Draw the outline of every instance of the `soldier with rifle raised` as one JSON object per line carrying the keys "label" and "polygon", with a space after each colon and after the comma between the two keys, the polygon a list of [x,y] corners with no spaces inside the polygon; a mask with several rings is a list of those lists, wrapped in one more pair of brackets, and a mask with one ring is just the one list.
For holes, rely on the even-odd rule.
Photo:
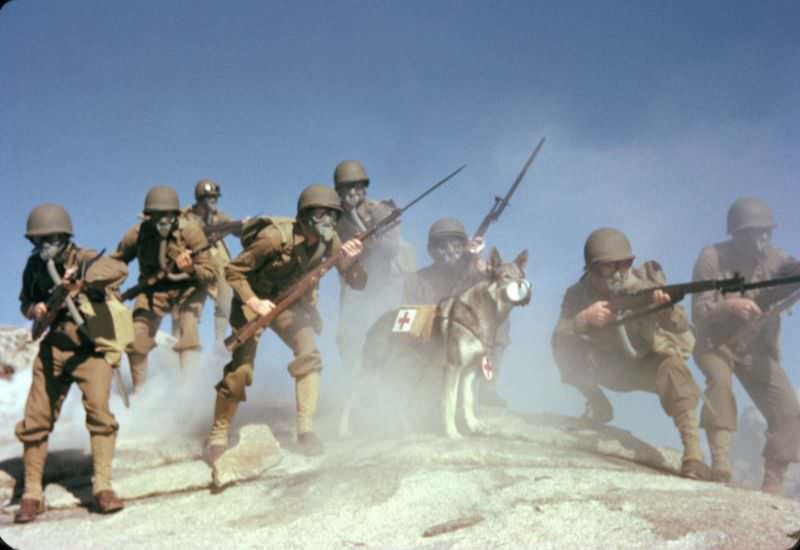
{"label": "soldier with rifle raised", "polygon": [[198,325],[208,285],[216,282],[216,274],[209,255],[210,246],[199,222],[187,215],[181,215],[178,195],[173,188],[166,186],[155,186],[148,191],[144,202],[143,221],[130,229],[123,237],[113,257],[127,263],[137,259],[139,264],[139,283],[123,292],[123,299],[135,299],[133,310],[134,340],[127,352],[135,391],[145,383],[149,352],[156,346],[155,337],[163,317],[171,313],[178,316],[179,332],[177,341],[173,349],[179,354],[182,372],[186,372],[197,364],[200,346]]}
{"label": "soldier with rifle raised", "polygon": [[[355,238],[342,244],[334,229],[342,211],[341,202],[334,189],[320,185],[310,185],[299,195],[296,218],[262,217],[251,219],[246,223],[242,233],[243,251],[225,267],[226,278],[234,292],[230,325],[239,333],[251,321],[266,317],[280,305],[280,297],[292,288],[309,272],[329,258],[335,258],[337,268],[347,283],[354,288],[364,288],[367,274],[355,260],[362,250],[361,242]],[[323,453],[322,443],[314,431],[314,418],[316,411],[322,361],[314,336],[323,328],[317,308],[317,286],[315,281],[298,299],[279,312],[270,325],[275,332],[292,350],[294,357],[287,369],[295,381],[297,440],[300,451],[310,456]],[[229,428],[240,402],[246,400],[246,387],[252,383],[254,363],[259,337],[255,332],[228,346],[233,350],[232,360],[225,366],[222,380],[217,384],[213,423],[208,441],[208,458],[212,466],[227,448]]]}
{"label": "soldier with rifle raised", "polygon": [[[700,391],[687,365],[695,342],[685,311],[674,303],[673,296],[661,288],[665,281],[663,270],[656,262],[645,262],[640,268],[633,268],[634,255],[627,237],[617,229],[601,228],[589,234],[584,247],[585,272],[578,282],[567,290],[562,303],[561,315],[552,338],[553,353],[564,383],[576,387],[587,400],[584,419],[605,424],[613,418],[612,406],[600,387],[605,387],[618,391],[645,391],[658,394],[663,410],[674,420],[684,447],[680,472],[683,477],[704,480],[708,474],[700,444],[698,422],[695,411],[700,399]],[[647,306],[648,315],[638,315],[623,323],[614,323],[629,308]]]}
{"label": "soldier with rifle raised", "polygon": [[[701,419],[707,435],[712,457],[712,480],[726,483],[731,479],[730,446],[731,433],[737,429],[737,408],[732,386],[732,375],[736,376],[767,422],[766,443],[763,452],[765,463],[762,491],[780,494],[788,464],[797,461],[800,444],[800,405],[796,394],[779,360],[780,313],[797,300],[799,288],[795,285],[764,289],[754,289],[738,296],[707,292],[693,296],[692,310],[698,341],[695,351],[695,361],[706,378],[705,400]],[[772,211],[765,201],[755,198],[740,198],[731,205],[727,217],[729,240],[708,246],[701,251],[694,268],[694,278],[699,280],[730,276],[736,272],[755,282],[761,281],[770,286],[777,283],[773,278],[800,273],[800,263],[769,243],[776,225]]]}
{"label": "soldier with rifle raised", "polygon": [[[130,319],[124,328],[125,314],[118,318],[120,324],[114,323],[115,311],[108,310],[114,291],[127,277],[127,269],[124,264],[87,249],[78,248],[72,241],[73,229],[70,217],[64,208],[55,204],[41,204],[29,213],[25,235],[35,247],[24,269],[20,302],[23,315],[34,322],[34,334],[36,338],[44,334],[32,370],[32,380],[25,407],[24,419],[16,425],[15,434],[23,444],[24,489],[19,509],[13,518],[16,523],[30,522],[45,510],[42,481],[49,437],[72,382],[77,384],[82,393],[90,439],[93,469],[92,488],[96,509],[101,513],[111,513],[123,509],[123,503],[114,492],[111,483],[111,464],[119,425],[109,408],[113,369],[119,365],[120,353],[107,345],[115,338],[115,330],[123,328],[130,334]],[[128,312],[118,301],[116,311]]]}
{"label": "soldier with rifle raised", "polygon": [[215,282],[208,285],[208,293],[215,302],[214,313],[214,331],[216,346],[222,347],[225,334],[229,325],[231,302],[233,294],[225,279],[224,269],[231,259],[230,253],[224,242],[224,237],[229,234],[240,236],[244,220],[233,220],[228,214],[218,209],[218,202],[221,195],[221,188],[217,183],[209,179],[201,179],[196,183],[194,191],[195,203],[184,210],[184,214],[197,219],[201,224],[209,241],[213,244],[209,251],[211,260],[217,274]]}
{"label": "soldier with rifle raised", "polygon": [[[399,305],[402,286],[406,275],[416,270],[415,250],[401,238],[399,223],[372,239],[359,261],[368,273],[367,287],[360,291],[355,291],[342,280],[339,305],[339,319],[336,337],[342,365],[349,372],[360,370],[361,355],[367,330],[384,312]],[[334,186],[342,202],[343,212],[335,228],[340,238],[346,241],[367,231],[392,214],[396,208],[393,200],[376,200],[367,196],[370,180],[363,165],[357,160],[346,160],[339,163],[334,170]]]}
{"label": "soldier with rifle raised", "polygon": [[[459,294],[485,277],[485,266],[480,260],[480,253],[485,245],[485,235],[491,225],[499,219],[537,156],[544,143],[543,137],[536,146],[504,197],[495,196],[495,202],[471,238],[467,234],[462,222],[454,218],[443,218],[436,221],[429,229],[427,248],[428,253],[434,263],[421,269],[406,279],[403,292],[403,304],[436,304],[443,299]],[[498,329],[490,358],[494,375],[490,381],[481,376],[479,399],[483,405],[505,406],[505,401],[497,394],[496,383],[504,353],[510,342],[510,325],[506,320]]]}

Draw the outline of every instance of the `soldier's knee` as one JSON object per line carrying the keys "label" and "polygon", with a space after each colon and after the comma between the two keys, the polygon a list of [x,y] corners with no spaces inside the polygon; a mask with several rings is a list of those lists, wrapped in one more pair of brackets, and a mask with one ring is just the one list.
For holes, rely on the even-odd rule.
{"label": "soldier's knee", "polygon": [[313,372],[318,372],[322,370],[321,353],[315,348],[298,354],[293,361],[289,363],[288,370],[291,376],[295,378],[301,378]]}
{"label": "soldier's knee", "polygon": [[246,401],[246,388],[252,384],[253,369],[251,365],[247,364],[242,364],[237,366],[228,365],[225,369],[225,373],[222,380],[217,384],[216,389],[223,397],[235,399],[239,401]]}

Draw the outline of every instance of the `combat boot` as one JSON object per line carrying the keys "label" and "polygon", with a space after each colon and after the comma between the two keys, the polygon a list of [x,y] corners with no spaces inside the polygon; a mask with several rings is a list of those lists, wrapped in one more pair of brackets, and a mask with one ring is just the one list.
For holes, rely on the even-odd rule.
{"label": "combat boot", "polygon": [[584,412],[582,418],[589,421],[604,424],[610,422],[613,418],[613,409],[611,403],[600,388],[596,387],[590,389],[581,391],[587,400]]}
{"label": "combat boot", "polygon": [[19,509],[16,513],[14,519],[14,523],[26,523],[34,520],[37,516],[45,511],[42,481],[48,445],[46,440],[38,443],[24,443],[23,459],[25,482],[24,490]]}
{"label": "combat boot", "polygon": [[214,410],[214,419],[208,440],[207,453],[208,464],[212,465],[227,450],[229,441],[229,429],[233,419],[238,409],[239,401],[232,397],[226,397],[217,392]]}
{"label": "combat boot", "polygon": [[296,397],[298,446],[301,453],[311,456],[323,454],[324,450],[321,442],[313,430],[313,423],[317,408],[320,378],[320,373],[315,371],[295,380]]}
{"label": "combat boot", "polygon": [[710,476],[709,469],[703,460],[703,455],[700,443],[698,421],[694,410],[687,410],[677,414],[672,418],[679,431],[684,449],[680,472],[680,476],[696,480],[708,480]]}
{"label": "combat boot", "polygon": [[144,385],[148,366],[148,360],[146,355],[137,353],[129,353],[128,356],[131,373],[131,377],[133,385],[133,393],[136,393]]}
{"label": "combat boot", "polygon": [[764,467],[764,476],[761,491],[775,495],[782,495],[784,477],[789,465],[788,462],[767,458]]}
{"label": "combat boot", "polygon": [[298,440],[298,449],[300,453],[309,456],[318,456],[324,454],[324,447],[318,436],[313,432],[303,432],[298,434],[297,438]]}
{"label": "combat boot", "polygon": [[730,447],[731,439],[731,431],[722,429],[708,429],[707,436],[712,459],[711,476],[711,482],[729,483],[731,480]]}
{"label": "combat boot", "polygon": [[124,505],[114,492],[111,485],[112,463],[116,439],[116,435],[91,434],[90,439],[93,467],[93,476],[92,480],[93,492],[96,507],[99,512],[104,514],[113,513],[123,509]]}

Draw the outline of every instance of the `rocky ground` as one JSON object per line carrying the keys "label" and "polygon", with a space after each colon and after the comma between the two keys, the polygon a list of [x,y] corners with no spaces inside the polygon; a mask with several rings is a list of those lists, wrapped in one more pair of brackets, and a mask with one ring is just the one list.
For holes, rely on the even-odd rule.
{"label": "rocky ground", "polygon": [[[13,425],[19,419],[30,379],[30,366],[35,350],[24,329],[0,326],[0,363],[9,367],[0,384],[0,536],[15,549],[62,548],[521,548],[789,548],[795,541],[789,535],[800,530],[800,501],[741,488],[758,484],[751,467],[735,471],[737,487],[685,480],[675,475],[680,456],[676,450],[656,448],[613,426],[592,426],[571,417],[543,414],[529,415],[498,408],[479,409],[486,428],[481,436],[452,441],[436,434],[380,431],[345,439],[334,437],[340,403],[322,402],[319,427],[328,451],[323,457],[307,458],[294,450],[293,403],[254,392],[236,418],[243,437],[231,462],[244,479],[219,493],[211,490],[211,470],[203,459],[203,438],[209,426],[214,368],[196,373],[188,382],[168,369],[154,375],[144,393],[134,397],[131,409],[124,409],[115,394],[111,405],[122,427],[114,464],[115,487],[126,502],[126,510],[109,517],[91,512],[91,464],[78,391],[71,392],[52,438],[45,477],[48,512],[36,522],[21,526],[11,523],[22,488],[21,446],[13,437]],[[757,462],[764,421],[751,414],[736,442],[741,458]],[[154,357],[159,364],[170,365],[169,342],[164,338]],[[384,420],[360,411],[361,427],[379,427]],[[252,477],[255,451],[262,453],[264,472]],[[800,495],[800,484],[788,481],[786,495]]]}
{"label": "rocky ground", "polygon": [[[292,451],[291,407],[288,403],[267,412],[281,448],[281,461],[258,478],[238,483],[215,495],[209,489],[210,469],[203,461],[200,439],[165,442],[138,440],[121,441],[114,465],[117,490],[127,503],[126,510],[109,518],[89,512],[90,462],[84,451],[58,451],[47,461],[47,498],[50,510],[41,520],[25,526],[12,525],[13,504],[0,511],[0,534],[14,548],[367,548],[372,547],[419,548],[789,548],[794,542],[788,535],[800,529],[800,502],[751,491],[676,477],[677,451],[653,448],[627,432],[610,427],[589,426],[575,419],[546,415],[525,416],[502,409],[483,409],[486,433],[455,442],[433,434],[409,434],[380,438],[329,439],[324,457],[307,458]],[[0,463],[0,469],[20,480],[21,460],[15,457]]]}

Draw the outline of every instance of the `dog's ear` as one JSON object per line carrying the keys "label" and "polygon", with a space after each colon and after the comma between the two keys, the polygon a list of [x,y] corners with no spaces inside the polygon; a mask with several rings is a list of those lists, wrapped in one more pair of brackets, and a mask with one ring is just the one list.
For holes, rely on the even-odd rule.
{"label": "dog's ear", "polygon": [[524,272],[527,266],[528,262],[528,252],[525,248],[516,258],[513,263],[517,265],[518,268]]}
{"label": "dog's ear", "polygon": [[498,268],[502,265],[502,260],[499,253],[494,245],[490,251],[489,260],[489,264],[490,268],[494,270]]}

